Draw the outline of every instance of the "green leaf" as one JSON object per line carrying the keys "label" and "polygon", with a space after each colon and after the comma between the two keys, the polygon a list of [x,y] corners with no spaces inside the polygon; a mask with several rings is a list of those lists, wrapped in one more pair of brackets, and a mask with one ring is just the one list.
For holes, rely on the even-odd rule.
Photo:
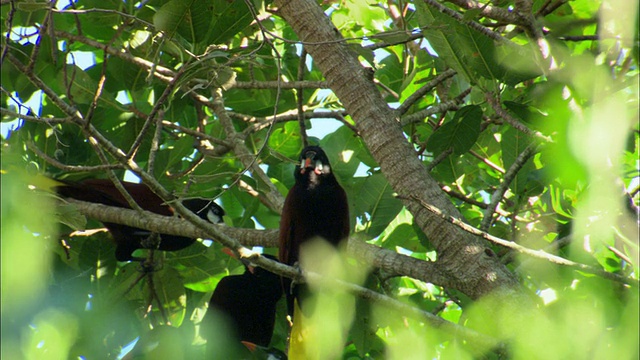
{"label": "green leaf", "polygon": [[115,257],[115,245],[109,234],[102,232],[92,235],[87,241],[82,242],[82,246],[78,255],[79,261],[79,266],[87,268],[97,268],[105,266],[114,266],[116,262]]}
{"label": "green leaf", "polygon": [[131,64],[118,57],[113,57],[108,59],[107,66],[107,74],[105,86],[106,87],[115,92],[122,90],[127,90],[132,91],[142,89],[148,86],[147,79],[148,73],[141,68],[136,66],[132,66]]}
{"label": "green leaf", "polygon": [[[534,65],[534,55],[528,47],[521,47],[515,44],[495,43],[493,39],[463,23],[421,2],[417,2],[416,7],[420,24],[424,28],[423,33],[438,56],[442,58],[448,66],[454,69],[472,84],[480,85],[486,89],[492,89],[495,85],[493,81],[500,80],[512,85],[539,75],[540,71]],[[480,79],[490,80],[485,83]]]}
{"label": "green leaf", "polygon": [[173,0],[166,3],[161,7],[153,18],[154,25],[157,29],[165,32],[170,38],[177,34],[188,40],[192,44],[196,44],[206,39],[209,29],[210,22],[213,16],[213,9],[208,1],[200,0]]}
{"label": "green leaf", "polygon": [[[507,170],[512,166],[516,159],[532,142],[532,137],[521,132],[512,127],[508,127],[507,131],[502,136],[501,144],[502,150],[502,157],[505,170]],[[512,191],[517,194],[524,194],[526,190],[526,186],[529,175],[529,173],[536,169],[530,158],[520,169],[510,185]]]}
{"label": "green leaf", "polygon": [[103,11],[93,12],[89,12],[84,16],[79,16],[75,17],[67,14],[66,18],[73,22],[74,30],[77,26],[79,21],[82,30],[82,34],[91,38],[103,40],[115,38],[116,28],[113,24],[121,24],[122,17],[114,11],[122,11],[123,2],[116,0],[83,0],[81,4],[85,9],[96,9],[113,10],[114,12]]}
{"label": "green leaf", "polygon": [[170,168],[174,166],[182,163],[186,157],[190,156],[194,151],[194,139],[188,136],[183,136],[176,141],[173,145],[169,147],[168,151],[169,153],[169,157],[167,167]]}
{"label": "green leaf", "polygon": [[183,279],[184,287],[199,292],[206,292],[213,291],[221,276],[225,276],[228,272],[230,257],[219,250],[223,247],[217,244],[207,247],[199,242],[197,242],[192,245],[179,251],[167,253],[167,262],[173,265]]}
{"label": "green leaf", "polygon": [[[167,313],[167,316],[173,326],[179,327],[182,323],[185,317],[186,311],[186,294],[184,286],[179,273],[174,269],[170,267],[165,267],[153,273],[154,288],[153,290],[158,297],[160,303]],[[148,286],[148,282],[144,282],[143,292],[148,294],[151,290]]]}
{"label": "green leaf", "polygon": [[[73,103],[84,104],[89,104],[93,102],[99,84],[89,75],[89,73],[74,65],[67,65],[66,71],[59,72],[56,80],[59,85],[69,84],[70,88],[70,93]],[[108,92],[103,90],[98,102],[104,105],[120,106],[114,101],[114,97]],[[63,93],[67,93],[65,90]]]}
{"label": "green leaf", "polygon": [[422,233],[422,232],[418,227],[414,227],[413,224],[414,220],[412,215],[406,208],[402,208],[398,214],[380,234],[375,244],[381,245],[389,249],[393,249],[396,247],[401,247],[408,250],[416,252],[425,252],[426,250],[421,241],[417,232]]}
{"label": "green leaf", "polygon": [[75,230],[84,230],[87,224],[87,220],[85,216],[80,213],[75,205],[71,204],[62,204],[57,207],[57,211],[58,221],[66,225]]}
{"label": "green leaf", "polygon": [[384,58],[380,63],[375,73],[375,77],[382,83],[398,93],[402,92],[403,82],[405,78],[404,69],[404,65],[400,63],[399,58],[394,54],[392,54]]}
{"label": "green leaf", "polygon": [[364,216],[366,220],[366,232],[368,236],[374,237],[379,235],[396,216],[402,208],[402,203],[393,196],[393,191],[390,185],[381,173],[377,173],[364,179],[361,183],[357,190],[358,194],[355,205],[356,212],[356,216]]}
{"label": "green leaf", "polygon": [[476,141],[480,133],[480,126],[482,115],[482,109],[476,105],[469,105],[458,110],[451,121],[447,122],[435,131],[429,138],[426,149],[435,154],[438,154],[452,147],[455,155],[460,155],[469,151]]}
{"label": "green leaf", "polygon": [[293,155],[294,158],[297,157],[302,147],[302,142],[300,134],[300,127],[298,122],[292,121],[293,122],[288,122],[274,130],[269,138],[269,146],[272,150],[287,156]]}
{"label": "green leaf", "polygon": [[[210,24],[206,38],[208,43],[213,44],[221,44],[226,43],[232,39],[236,34],[244,29],[251,24],[253,18],[245,2],[240,1],[214,0],[210,2],[213,8],[211,16],[212,20]],[[254,1],[254,6],[259,10],[262,1]]]}
{"label": "green leaf", "polygon": [[345,180],[353,177],[360,163],[358,156],[362,150],[363,146],[361,141],[350,129],[345,126],[341,126],[332,133],[327,135],[320,143],[329,158],[332,168],[332,172],[337,176],[339,180]]}

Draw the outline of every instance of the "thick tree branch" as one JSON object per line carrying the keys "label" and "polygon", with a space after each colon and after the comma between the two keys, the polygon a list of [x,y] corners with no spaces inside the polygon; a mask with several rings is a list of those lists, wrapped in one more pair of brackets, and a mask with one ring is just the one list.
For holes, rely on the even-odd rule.
{"label": "thick tree branch", "polygon": [[[110,207],[105,205],[68,199],[67,201],[74,204],[83,215],[104,222],[117,223],[161,233],[196,238],[211,239],[219,242],[225,246],[229,246],[226,242],[228,238],[236,239],[236,243],[248,248],[255,246],[278,248],[278,231],[235,228],[205,222],[205,227],[194,226],[190,221],[174,217],[162,216],[145,211],[141,213],[128,209]],[[450,285],[450,278],[437,263],[424,261],[394,252],[390,250],[366,243],[363,239],[357,236],[352,236],[349,241],[347,248],[349,254],[355,258],[395,276],[408,276],[423,281],[447,287]],[[215,232],[206,231],[214,228]],[[171,202],[173,207],[176,202]]]}

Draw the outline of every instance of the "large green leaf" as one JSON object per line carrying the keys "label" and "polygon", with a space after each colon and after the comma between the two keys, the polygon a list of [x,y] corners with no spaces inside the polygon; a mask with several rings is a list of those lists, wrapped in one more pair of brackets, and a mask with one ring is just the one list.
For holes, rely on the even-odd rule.
{"label": "large green leaf", "polygon": [[124,2],[117,0],[83,0],[79,7],[86,9],[102,9],[107,11],[90,11],[84,16],[75,16],[71,14],[64,14],[68,19],[65,21],[77,26],[79,21],[83,35],[98,39],[104,40],[109,39],[113,39],[117,31],[114,25],[121,23],[121,16],[116,13],[122,10]]}
{"label": "large green leaf", "polygon": [[392,250],[399,247],[415,252],[425,252],[426,250],[424,246],[422,246],[422,241],[419,237],[417,232],[422,232],[419,228],[413,226],[414,219],[411,213],[406,208],[402,208],[400,212],[396,216],[381,233],[376,243]]}
{"label": "large green leaf", "polygon": [[360,160],[358,156],[362,149],[362,144],[359,138],[355,136],[351,130],[345,126],[341,126],[332,133],[327,135],[321,142],[321,145],[327,154],[331,163],[332,170],[340,180],[344,180],[352,178],[360,164]]}
{"label": "large green leaf", "polygon": [[366,232],[368,236],[375,237],[381,233],[396,216],[402,208],[402,203],[393,196],[394,192],[390,185],[381,173],[377,173],[364,179],[357,188],[358,194],[355,203],[356,216],[362,216],[365,224]]}
{"label": "large green leaf", "polygon": [[435,131],[429,138],[426,149],[435,154],[438,154],[452,147],[455,154],[459,155],[468,152],[476,141],[480,133],[480,125],[482,117],[482,109],[476,105],[471,105],[458,110],[451,121],[447,122]]}
{"label": "large green leaf", "polygon": [[202,292],[213,291],[219,279],[216,275],[220,274],[225,276],[228,272],[230,257],[220,251],[221,246],[216,244],[208,248],[198,241],[192,245],[182,250],[167,254],[168,263],[172,265],[178,272],[182,278],[184,283],[184,287],[195,291]]}
{"label": "large green leaf", "polygon": [[[533,77],[539,74],[534,65],[534,55],[528,47],[521,47],[515,44],[508,43],[507,41],[497,44],[493,39],[464,23],[457,20],[427,5],[423,2],[416,2],[419,21],[423,29],[423,33],[438,56],[442,58],[448,66],[452,68],[465,77],[470,83],[492,88],[491,81],[500,80],[512,85]],[[490,80],[488,83],[482,79]]]}
{"label": "large green leaf", "polygon": [[[501,143],[502,147],[502,153],[503,163],[506,169],[512,166],[516,159],[532,142],[531,136],[530,136],[519,131],[512,127],[509,127],[506,132],[502,135],[502,139]],[[529,173],[535,169],[533,163],[530,158],[518,172],[516,176],[511,182],[510,187],[513,192],[517,194],[521,194],[525,192]]]}
{"label": "large green leaf", "polygon": [[[66,71],[59,71],[55,80],[58,85],[57,90],[70,95],[70,101],[75,104],[89,104],[93,103],[98,87],[98,80],[93,78],[92,75],[98,75],[95,68],[87,69],[91,71],[85,71],[74,65],[66,65]],[[99,106],[103,106],[109,109],[124,110],[116,100],[114,95],[105,89],[103,89],[97,102]]]}
{"label": "large green leaf", "polygon": [[163,31],[171,38],[177,33],[192,44],[196,44],[206,39],[208,34],[210,22],[213,16],[213,10],[209,1],[201,0],[172,0],[163,5],[154,16],[154,24],[157,29]]}
{"label": "large green leaf", "polygon": [[[253,20],[251,13],[247,7],[245,1],[214,0],[206,2],[213,6],[212,13],[212,20],[209,26],[207,37],[208,43],[217,44],[221,44],[226,43],[234,37],[239,32],[251,24]],[[254,1],[255,8],[260,9],[262,1]]]}
{"label": "large green leaf", "polygon": [[300,133],[300,127],[297,122],[288,122],[277,128],[272,132],[269,138],[269,146],[272,150],[284,155],[288,156],[292,155],[296,158],[301,148],[302,144]]}
{"label": "large green leaf", "polygon": [[167,314],[167,316],[173,326],[179,327],[185,318],[186,310],[186,293],[184,285],[179,272],[171,267],[166,266],[150,274],[154,280],[154,290],[150,289],[146,281],[143,286],[143,294],[147,294],[151,291],[154,291]]}

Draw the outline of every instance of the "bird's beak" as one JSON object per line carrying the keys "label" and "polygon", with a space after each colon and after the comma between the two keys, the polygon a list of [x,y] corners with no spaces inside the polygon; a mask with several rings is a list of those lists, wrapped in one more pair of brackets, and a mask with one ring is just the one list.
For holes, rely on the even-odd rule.
{"label": "bird's beak", "polygon": [[304,169],[313,167],[311,165],[312,159],[309,157],[308,157],[304,159],[303,169],[304,167]]}
{"label": "bird's beak", "polygon": [[300,165],[300,173],[303,174],[308,170],[306,169],[312,169],[314,170],[312,171],[316,173],[316,175],[321,175],[324,168],[324,164],[322,164],[322,161],[318,160],[313,165],[313,157],[308,157],[303,159],[301,164]]}
{"label": "bird's beak", "polygon": [[301,169],[300,168],[300,173],[303,174],[307,171],[307,169],[313,168],[312,163],[313,159],[313,155],[311,153],[310,156],[305,157],[302,161],[300,165]]}

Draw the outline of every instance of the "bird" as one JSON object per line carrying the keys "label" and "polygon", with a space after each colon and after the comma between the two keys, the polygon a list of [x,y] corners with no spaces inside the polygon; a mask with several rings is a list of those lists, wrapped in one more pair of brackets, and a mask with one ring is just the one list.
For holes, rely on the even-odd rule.
{"label": "bird", "polygon": [[[246,269],[242,275],[229,275],[221,279],[217,285],[209,302],[209,307],[203,319],[202,337],[206,339],[209,345],[207,351],[213,357],[220,357],[220,349],[215,344],[219,334],[215,333],[215,324],[221,315],[232,329],[231,336],[235,346],[239,346],[241,342],[254,353],[258,349],[269,352],[268,347],[273,334],[276,315],[276,306],[283,293],[279,276],[243,260]],[[274,260],[276,257],[269,255],[261,255]]]}
{"label": "bird", "polygon": [[[350,230],[349,209],[347,195],[333,173],[327,156],[323,149],[317,146],[307,146],[302,151],[294,171],[295,183],[289,191],[286,197],[279,226],[279,262],[292,266],[298,265],[301,245],[308,241],[319,237],[336,247],[348,237]],[[292,340],[296,331],[296,320],[299,306],[303,314],[307,315],[310,310],[306,310],[304,300],[307,296],[309,289],[303,284],[292,284],[291,280],[283,278],[282,283],[286,294],[288,314],[293,325],[291,330]],[[290,358],[292,349],[290,347]]]}
{"label": "bird", "polygon": [[[110,180],[93,178],[75,182],[55,180],[58,184],[53,188],[59,196],[89,202],[110,206],[132,209],[125,198]],[[147,248],[152,232],[147,230],[114,223],[103,222],[104,226],[108,229],[116,245],[115,259],[123,262],[143,259],[132,256],[135,250]],[[175,211],[168,205],[145,184],[128,182],[122,182],[123,187],[141,208],[159,215],[172,216]],[[184,206],[204,220],[214,223],[221,223],[225,212],[220,206],[211,200],[199,198],[181,200]],[[185,248],[194,243],[196,239],[181,236],[166,234],[160,234],[160,244],[154,249],[165,251],[176,251]]]}

